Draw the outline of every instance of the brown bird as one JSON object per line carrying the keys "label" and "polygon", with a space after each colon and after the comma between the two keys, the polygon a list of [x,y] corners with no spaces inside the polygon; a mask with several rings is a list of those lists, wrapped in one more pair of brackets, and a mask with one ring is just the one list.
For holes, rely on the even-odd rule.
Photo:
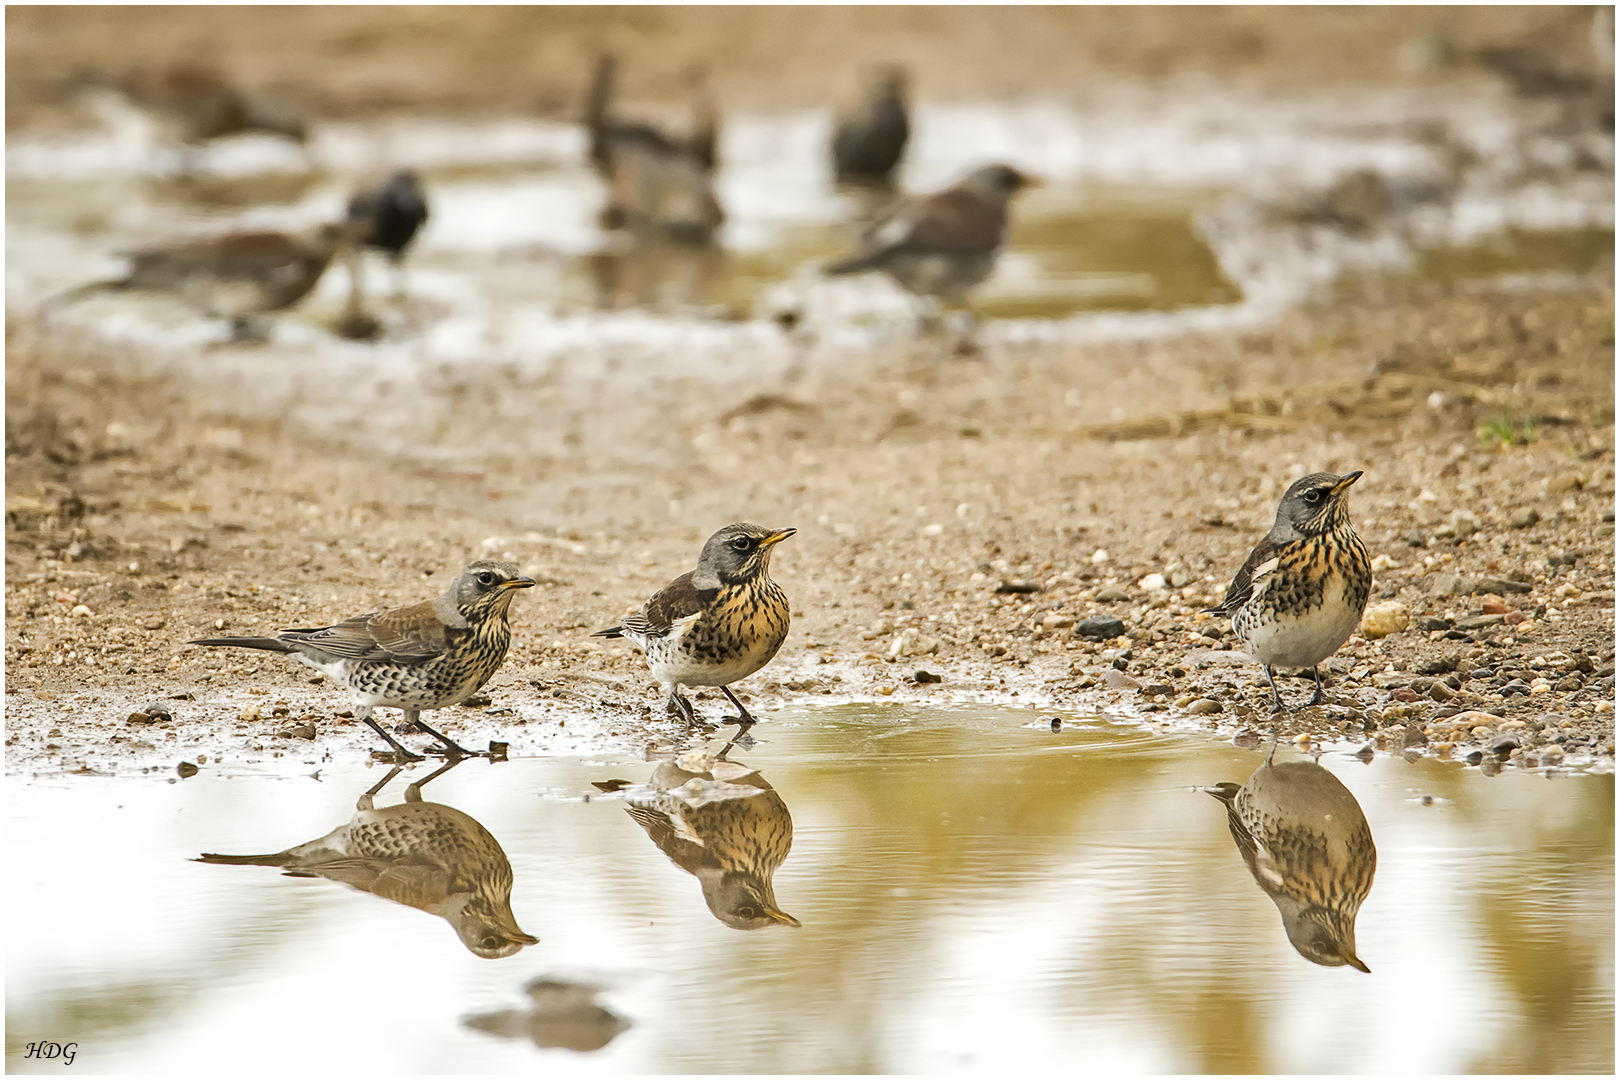
{"label": "brown bird", "polygon": [[347,225],[325,224],[302,233],[244,232],[158,245],[125,253],[131,264],[124,278],[87,284],[65,292],[49,302],[52,307],[98,292],[129,290],[171,293],[205,315],[231,319],[234,339],[252,335],[251,317],[291,307],[311,292],[337,252],[353,239]]}
{"label": "brown bird", "polygon": [[514,872],[498,841],[472,817],[446,805],[423,801],[420,788],[460,762],[451,761],[427,777],[407,787],[403,804],[377,809],[373,798],[403,769],[398,765],[358,799],[352,820],[323,837],[276,854],[256,855],[204,854],[194,861],[215,864],[279,866],[289,877],[322,877],[441,917],[451,924],[466,948],[482,958],[504,958],[539,940],[520,929],[509,904]]}
{"label": "brown bird", "polygon": [[1233,630],[1249,654],[1262,665],[1273,694],[1275,712],[1287,711],[1273,680],[1273,665],[1312,670],[1316,688],[1309,705],[1319,705],[1325,700],[1319,664],[1339,649],[1360,624],[1371,590],[1371,561],[1349,520],[1348,490],[1364,473],[1357,471],[1341,476],[1329,473],[1313,473],[1290,484],[1279,505],[1273,528],[1252,551],[1234,579],[1221,604],[1204,613],[1231,617]]}
{"label": "brown bird", "polygon": [[974,171],[956,186],[934,194],[905,200],[869,226],[863,235],[861,253],[826,268],[828,275],[845,275],[871,270],[885,271],[911,293],[958,303],[965,292],[989,276],[1006,238],[1009,202],[1016,193],[1038,182],[1007,165],[990,165]]}
{"label": "brown bird", "polygon": [[612,116],[618,62],[611,55],[600,56],[587,103],[586,122],[590,138],[590,159],[609,184],[609,200],[601,215],[604,227],[658,235],[695,244],[708,244],[725,217],[712,183],[717,161],[718,119],[700,69],[687,74],[693,100],[692,132],[684,138],[667,134],[647,124],[626,121]]}
{"label": "brown bird", "polygon": [[1322,966],[1348,965],[1366,973],[1370,969],[1356,955],[1355,923],[1359,908],[1371,889],[1376,867],[1376,850],[1370,829],[1355,797],[1332,773],[1311,761],[1274,764],[1275,744],[1265,763],[1241,786],[1227,782],[1206,790],[1227,806],[1229,830],[1255,881],[1277,906],[1290,942],[1303,957]]}
{"label": "brown bird", "polygon": [[785,593],[770,579],[769,564],[773,546],[795,534],[795,528],[774,530],[739,522],[717,531],[705,544],[696,569],[677,578],[647,601],[642,610],[591,636],[630,639],[644,650],[651,673],[665,690],[671,708],[679,711],[688,723],[697,723],[691,704],[679,691],[681,686],[718,686],[739,711],[739,723],[744,731],[756,722],[728,686],[754,673],[771,660],[786,639],[791,613]]}
{"label": "brown bird", "polygon": [[403,709],[405,722],[424,730],[454,755],[467,756],[471,753],[420,721],[419,712],[459,704],[487,682],[504,661],[510,645],[509,605],[516,591],[536,584],[510,563],[482,559],[467,566],[439,598],[411,606],[359,615],[327,628],[282,630],[276,637],[225,637],[194,640],[191,644],[253,648],[285,653],[349,688],[359,708],[359,716],[391,745],[401,759],[418,760],[372,720],[372,710],[379,706]]}
{"label": "brown bird", "polygon": [[792,848],[792,820],[783,799],[757,771],[712,755],[693,753],[657,765],[646,789],[627,789],[628,813],[675,865],[699,879],[705,902],[715,917],[733,929],[750,930],[772,925],[801,926],[800,922],[777,907],[772,877]]}

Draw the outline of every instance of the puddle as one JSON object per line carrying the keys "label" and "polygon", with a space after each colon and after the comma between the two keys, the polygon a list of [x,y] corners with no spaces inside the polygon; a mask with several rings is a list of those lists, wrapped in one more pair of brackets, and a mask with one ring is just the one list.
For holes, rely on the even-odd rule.
{"label": "puddle", "polygon": [[[7,966],[8,1071],[61,1071],[62,1062],[24,1059],[26,1042],[74,1043],[76,1070],[169,1071],[177,1061],[240,1061],[277,1029],[325,1067],[383,1071],[902,1072],[1057,1070],[1078,1059],[1129,1072],[1613,1071],[1613,777],[1484,776],[1449,763],[1325,754],[1300,795],[1256,788],[1280,816],[1358,805],[1376,846],[1376,871],[1354,922],[1355,954],[1371,973],[1311,963],[1289,943],[1281,914],[1306,857],[1268,877],[1245,863],[1220,801],[1196,788],[1247,781],[1265,754],[1071,716],[1057,733],[1024,710],[846,706],[784,711],[725,759],[554,758],[462,762],[420,790],[484,828],[512,867],[511,915],[537,941],[492,961],[473,954],[446,919],[361,881],[354,865],[289,878],[273,867],[189,862],[203,852],[277,852],[333,832],[388,769],[346,761],[204,768],[198,776],[8,778],[9,902],[14,926]],[[411,767],[376,794],[377,807],[395,807],[435,766]],[[365,873],[413,881],[420,901],[433,875],[373,857]],[[436,887],[486,892],[488,875],[451,873]],[[1353,848],[1348,831],[1327,838],[1323,851]]]}

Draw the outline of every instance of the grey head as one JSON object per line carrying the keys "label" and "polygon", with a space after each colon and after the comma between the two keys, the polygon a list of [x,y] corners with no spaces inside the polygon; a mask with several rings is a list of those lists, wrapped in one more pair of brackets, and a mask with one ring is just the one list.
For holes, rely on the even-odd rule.
{"label": "grey head", "polygon": [[705,542],[692,582],[700,589],[715,589],[721,586],[745,583],[767,572],[773,546],[797,533],[795,528],[775,530],[747,523],[735,523],[720,529]]}
{"label": "grey head", "polygon": [[981,197],[1004,205],[1014,195],[1025,188],[1039,186],[1039,181],[1032,177],[1004,164],[992,164],[975,170],[961,182],[960,187],[972,191]]}
{"label": "grey head", "polygon": [[496,615],[504,616],[513,596],[517,590],[534,586],[534,580],[521,574],[515,565],[501,560],[478,560],[468,565],[433,604],[435,612],[447,625],[465,627]]}
{"label": "grey head", "polygon": [[1286,491],[1280,503],[1271,536],[1273,542],[1283,542],[1310,535],[1316,535],[1349,525],[1348,490],[1363,474],[1361,470],[1346,474],[1314,473],[1295,481]]}
{"label": "grey head", "polygon": [[732,929],[753,930],[775,925],[800,926],[799,920],[781,910],[776,903],[772,883],[756,873],[742,870],[722,870],[704,867],[698,874],[705,902],[714,916]]}
{"label": "grey head", "polygon": [[508,901],[475,893],[460,910],[444,914],[445,918],[452,924],[465,947],[474,954],[487,959],[498,959],[517,954],[524,946],[537,944],[539,939],[522,931],[517,925]]}
{"label": "grey head", "polygon": [[1319,906],[1301,907],[1284,897],[1274,895],[1289,941],[1299,954],[1313,963],[1330,967],[1347,965],[1369,974],[1371,969],[1356,955],[1355,928],[1356,907],[1342,912]]}

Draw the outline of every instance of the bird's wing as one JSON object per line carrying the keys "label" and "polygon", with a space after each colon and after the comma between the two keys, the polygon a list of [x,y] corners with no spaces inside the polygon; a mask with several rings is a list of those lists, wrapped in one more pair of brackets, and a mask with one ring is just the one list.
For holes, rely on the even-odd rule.
{"label": "bird's wing", "polygon": [[285,630],[280,637],[341,657],[365,660],[390,660],[402,663],[420,663],[441,655],[448,646],[446,629],[428,601],[418,604],[382,612],[359,615],[333,626],[314,630]]}
{"label": "bird's wing", "polygon": [[648,600],[642,612],[628,616],[622,622],[623,628],[645,635],[661,636],[667,634],[679,624],[701,613],[705,601],[711,599],[717,590],[701,590],[694,583],[695,570],[680,576]]}
{"label": "bird's wing", "polygon": [[989,205],[969,191],[954,188],[937,194],[903,204],[891,215],[875,223],[866,238],[869,245],[891,251],[947,252],[975,252],[992,250],[1002,242],[1006,214],[998,207]]}
{"label": "bird's wing", "polygon": [[1207,613],[1230,616],[1264,590],[1270,575],[1276,566],[1279,549],[1268,534],[1252,551],[1234,579],[1221,603],[1215,608],[1207,609]]}

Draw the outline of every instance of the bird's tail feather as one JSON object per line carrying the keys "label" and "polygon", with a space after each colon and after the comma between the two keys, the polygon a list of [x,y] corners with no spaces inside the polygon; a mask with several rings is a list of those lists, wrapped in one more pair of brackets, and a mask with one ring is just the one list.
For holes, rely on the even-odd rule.
{"label": "bird's tail feather", "polygon": [[826,267],[824,273],[828,276],[835,276],[856,273],[876,267],[879,263],[879,259],[873,255],[859,255]]}
{"label": "bird's tail feather", "polygon": [[229,855],[213,853],[204,853],[192,861],[213,864],[278,866],[286,866],[291,859],[289,851],[280,853],[252,855]]}
{"label": "bird's tail feather", "polygon": [[226,646],[252,648],[285,653],[296,652],[295,646],[276,638],[246,636],[248,637],[228,637],[196,639],[187,643],[209,646]]}

